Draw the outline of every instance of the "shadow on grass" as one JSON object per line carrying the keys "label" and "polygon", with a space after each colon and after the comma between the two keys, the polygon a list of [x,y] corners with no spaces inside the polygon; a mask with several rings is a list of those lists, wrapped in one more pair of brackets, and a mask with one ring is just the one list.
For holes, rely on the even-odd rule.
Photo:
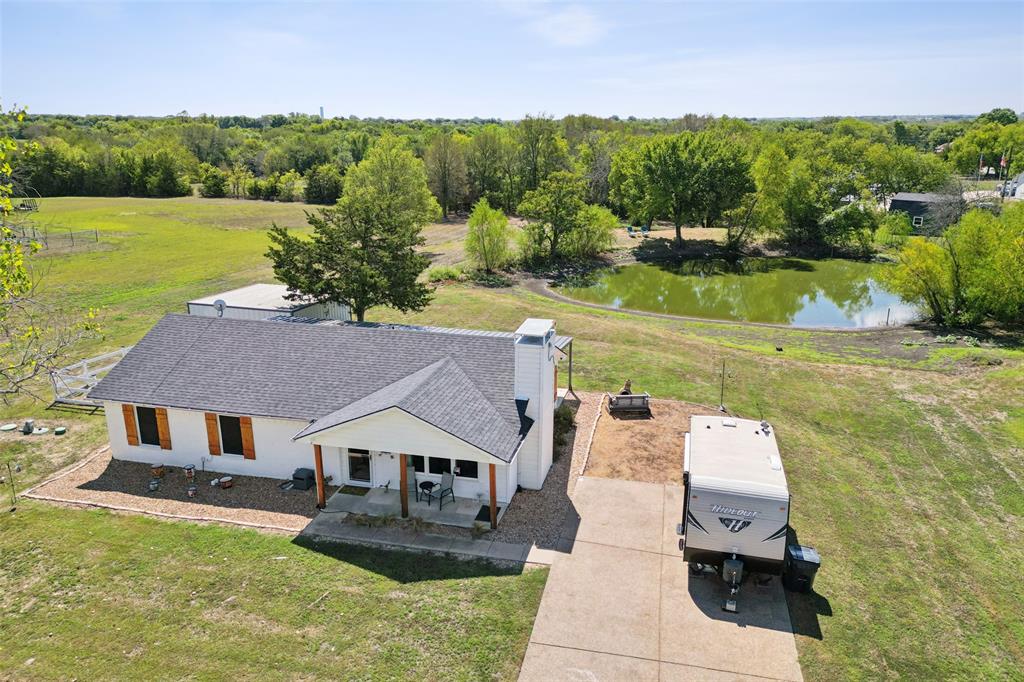
{"label": "shadow on grass", "polygon": [[293,544],[326,557],[351,564],[400,583],[413,583],[417,582],[517,575],[523,573],[523,565],[498,564],[480,559],[465,559],[449,555],[439,555],[399,549],[374,547],[346,543],[339,541],[321,541],[300,535],[293,539]]}

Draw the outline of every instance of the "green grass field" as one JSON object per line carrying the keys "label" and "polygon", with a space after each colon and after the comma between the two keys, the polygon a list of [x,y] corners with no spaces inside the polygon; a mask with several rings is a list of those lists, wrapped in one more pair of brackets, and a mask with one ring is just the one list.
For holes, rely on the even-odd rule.
{"label": "green grass field", "polygon": [[[372,311],[372,319],[511,330],[526,316],[555,317],[560,331],[574,336],[576,388],[607,390],[627,379],[656,396],[717,405],[721,363],[729,368],[725,402],[732,411],[769,420],[776,425],[793,497],[793,523],[802,543],[816,546],[824,557],[815,598],[790,600],[805,679],[1012,679],[1024,666],[1024,582],[1016,579],[1024,558],[1024,431],[1024,353],[1017,347],[930,344],[909,349],[900,340],[929,341],[927,332],[900,330],[864,335],[666,320],[597,310],[556,302],[519,288],[493,289],[459,285],[440,288],[433,304],[422,313],[405,316],[386,310]],[[22,664],[22,639],[53,631],[46,643],[55,652],[133,651],[138,639],[164,642],[169,621],[147,617],[150,602],[125,598],[125,592],[151,594],[154,585],[177,584],[185,553],[215,580],[216,552],[192,550],[226,543],[241,563],[278,552],[276,540],[245,533],[31,505],[2,521],[4,625],[0,662]],[[89,351],[131,343],[165,312],[178,311],[189,297],[269,276],[262,228],[272,220],[302,222],[301,207],[231,201],[68,199],[45,201],[39,218],[101,228],[101,250],[48,256],[47,294],[66,302],[68,310],[102,306],[105,334]],[[68,580],[71,604],[116,603],[121,619],[136,625],[123,631],[52,626],[49,609],[21,611],[42,588],[28,577],[37,562],[51,566],[57,586]],[[40,440],[0,454],[27,464],[26,476],[32,480],[76,456],[75,443],[102,442],[103,430],[99,418],[70,416],[73,428],[62,457],[53,458]],[[100,585],[109,568],[94,537],[122,538],[126,558],[116,583],[87,598],[79,585]],[[185,625],[175,633],[202,657],[224,650],[199,627]],[[372,678],[376,661],[370,657],[332,671],[336,677]],[[457,617],[412,598],[410,608],[458,630]],[[364,629],[358,647],[382,646],[393,634],[384,626]],[[282,619],[273,630],[300,642],[306,622]],[[522,649],[487,662],[497,674],[514,669]],[[78,669],[58,667],[20,672],[27,677],[63,677]],[[6,410],[10,416],[50,416],[23,403]],[[424,660],[434,655],[434,643],[414,636],[413,646],[427,649]],[[333,569],[346,576],[360,560],[346,559]],[[461,670],[473,670],[472,656],[464,651]],[[299,580],[304,599],[318,588]],[[259,649],[263,633],[254,629],[250,645]],[[113,674],[109,655],[106,666],[90,677]],[[166,565],[154,560],[168,551],[174,555]],[[54,657],[70,667],[69,653]],[[322,646],[313,635],[307,645]]]}

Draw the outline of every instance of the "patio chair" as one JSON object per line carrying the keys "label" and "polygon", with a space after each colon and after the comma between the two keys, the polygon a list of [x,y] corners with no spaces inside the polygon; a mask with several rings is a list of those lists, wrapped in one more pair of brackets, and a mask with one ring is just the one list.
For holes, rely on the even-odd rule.
{"label": "patio chair", "polygon": [[415,499],[418,503],[420,500],[420,490],[417,484],[414,465],[407,465],[406,482],[407,492],[415,494]]}
{"label": "patio chair", "polygon": [[453,492],[454,480],[454,475],[451,473],[443,473],[442,475],[438,493],[439,508],[443,509],[444,500],[446,496],[450,496],[453,502],[455,501],[454,490]]}
{"label": "patio chair", "polygon": [[634,238],[637,236],[637,233],[632,225],[628,225],[630,226],[627,226],[627,232],[629,237]]}
{"label": "patio chair", "polygon": [[641,237],[648,237],[650,234],[650,227],[647,225],[645,225],[641,227],[640,231]]}

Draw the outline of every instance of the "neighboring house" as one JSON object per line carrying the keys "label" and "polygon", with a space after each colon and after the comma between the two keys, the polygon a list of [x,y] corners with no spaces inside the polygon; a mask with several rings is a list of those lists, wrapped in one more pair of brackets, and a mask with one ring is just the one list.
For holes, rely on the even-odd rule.
{"label": "neighboring house", "polygon": [[443,472],[455,472],[455,496],[509,503],[517,488],[540,489],[552,464],[553,413],[565,394],[557,388],[557,362],[569,356],[569,385],[571,389],[571,337],[556,336],[552,320],[528,319],[513,333],[296,319],[252,320],[170,314],[161,319],[89,393],[104,404],[112,455],[115,459],[180,466],[191,464],[222,473],[290,479],[296,467],[316,469],[319,506],[325,505],[323,486],[327,476],[334,484],[401,489],[404,515],[408,513],[404,461],[414,466],[417,478],[439,481]]}
{"label": "neighboring house", "polygon": [[920,229],[931,220],[929,213],[933,207],[941,204],[948,199],[943,195],[934,193],[899,192],[890,201],[888,212],[895,212],[900,211],[909,214],[913,228]]}
{"label": "neighboring house", "polygon": [[314,303],[288,300],[288,289],[284,284],[256,283],[237,289],[189,301],[186,305],[186,312],[191,315],[259,320],[282,315],[296,317],[339,320],[351,320],[351,315],[348,306],[337,302]]}

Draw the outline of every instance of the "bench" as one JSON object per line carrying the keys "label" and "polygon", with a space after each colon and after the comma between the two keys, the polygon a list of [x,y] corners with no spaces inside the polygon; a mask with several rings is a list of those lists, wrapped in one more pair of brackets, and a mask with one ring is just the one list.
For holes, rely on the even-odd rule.
{"label": "bench", "polygon": [[610,414],[623,413],[643,413],[650,414],[650,396],[647,392],[640,394],[617,395],[607,394],[608,401],[607,408]]}

